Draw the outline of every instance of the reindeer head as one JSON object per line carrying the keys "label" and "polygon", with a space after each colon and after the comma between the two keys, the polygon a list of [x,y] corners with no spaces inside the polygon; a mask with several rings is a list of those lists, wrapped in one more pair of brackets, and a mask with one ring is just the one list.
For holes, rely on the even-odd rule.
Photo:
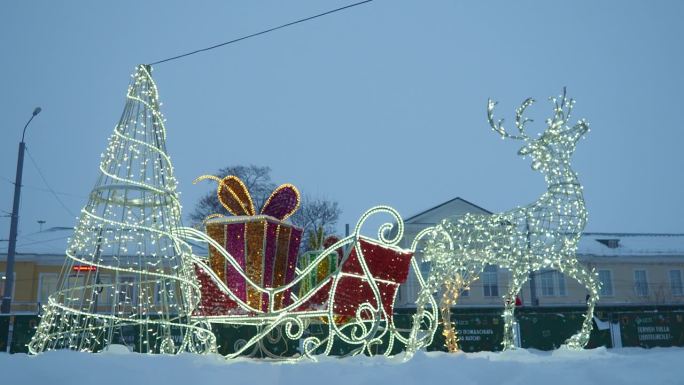
{"label": "reindeer head", "polygon": [[568,124],[575,101],[566,97],[566,89],[563,87],[563,94],[558,97],[550,97],[549,99],[554,105],[554,116],[546,120],[547,126],[543,133],[534,139],[527,135],[524,125],[533,120],[523,117],[524,110],[534,102],[533,98],[526,99],[516,111],[515,124],[518,130],[518,135],[509,134],[502,125],[504,119],[494,120],[493,112],[496,102],[489,100],[487,110],[489,123],[493,130],[500,134],[502,138],[508,138],[525,141],[525,145],[517,153],[523,157],[529,155],[532,159],[532,168],[541,172],[548,176],[553,173],[561,173],[569,168],[569,161],[575,149],[577,141],[589,130],[589,126],[585,119],[580,120],[571,128]]}

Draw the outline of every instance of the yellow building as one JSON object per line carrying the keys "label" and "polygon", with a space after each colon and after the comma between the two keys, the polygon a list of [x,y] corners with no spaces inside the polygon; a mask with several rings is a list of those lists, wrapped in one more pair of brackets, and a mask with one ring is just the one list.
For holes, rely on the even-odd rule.
{"label": "yellow building", "polygon": [[[11,309],[14,314],[34,314],[38,312],[39,304],[47,301],[48,295],[56,290],[60,273],[65,259],[65,251],[68,238],[72,235],[73,229],[69,227],[55,227],[43,231],[18,237],[17,250],[15,259],[13,292],[14,292]],[[0,297],[4,296],[5,278],[7,253],[4,249],[0,257]]]}
{"label": "yellow building", "polygon": [[[634,234],[612,233],[585,233],[580,240],[578,258],[584,264],[597,270],[602,284],[599,305],[609,306],[636,305],[671,305],[684,304],[683,282],[684,276],[684,234]],[[36,314],[41,306],[58,286],[68,238],[72,235],[73,229],[66,227],[57,227],[20,237],[17,248],[12,312],[16,314]],[[577,283],[554,271],[543,271],[534,273],[534,291],[529,281],[523,288],[521,299],[525,307],[535,303],[541,306],[584,306],[587,293]],[[491,266],[482,273],[480,277],[460,299],[459,306],[474,307],[502,306],[502,297],[507,289],[509,276],[508,271]],[[432,226],[445,217],[467,213],[488,214],[487,210],[460,198],[456,198],[405,220],[405,234],[401,245],[408,248],[416,234],[425,227]],[[415,302],[418,286],[416,280],[410,278],[400,289],[397,301],[398,307],[411,307]],[[5,250],[0,256],[0,296],[4,295],[5,263],[7,255]],[[98,307],[100,311],[107,311],[114,293],[103,293]],[[112,278],[103,274],[98,277],[103,284]],[[117,293],[135,298],[137,293]],[[197,254],[206,253],[206,249],[196,249]],[[82,272],[74,277],[85,278]],[[129,289],[121,286],[120,291],[124,292]],[[135,277],[129,277],[133,283]],[[424,265],[426,274],[428,266]]]}
{"label": "yellow building", "polygon": [[[69,238],[73,233],[73,228],[67,227],[56,227],[39,232],[19,237],[17,245],[14,272],[14,286],[11,310],[13,314],[37,314],[42,304],[46,304],[49,296],[61,285],[60,278],[66,257],[65,252]],[[114,292],[113,287],[104,289],[97,297],[97,306],[98,312],[105,312],[112,311],[112,306],[118,306],[122,303],[136,304],[140,293],[136,293],[137,276],[124,274],[118,278],[119,285]],[[93,267],[75,265],[70,273],[65,275],[68,280],[67,287],[75,287],[84,286],[86,281],[95,280],[102,284],[113,283],[112,276],[108,273],[96,273]],[[7,255],[5,250],[0,256],[0,297],[4,296],[5,276]],[[206,253],[206,248],[194,246],[198,254]],[[103,254],[102,258],[106,259],[110,257]],[[158,293],[159,289],[152,292]]]}

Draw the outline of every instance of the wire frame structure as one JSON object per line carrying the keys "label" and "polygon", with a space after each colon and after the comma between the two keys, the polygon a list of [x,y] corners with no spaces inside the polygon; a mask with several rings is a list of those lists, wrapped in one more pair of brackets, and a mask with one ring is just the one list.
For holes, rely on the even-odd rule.
{"label": "wire frame structure", "polygon": [[[348,355],[393,355],[410,342],[412,351],[431,345],[437,325],[437,305],[433,298],[427,300],[420,315],[414,315],[412,325],[395,325],[393,308],[399,285],[405,282],[411,270],[421,286],[425,284],[416,261],[413,257],[416,243],[409,249],[398,248],[398,244],[403,235],[404,224],[398,212],[389,206],[376,206],[365,212],[359,220],[352,234],[334,243],[321,252],[302,269],[297,269],[295,278],[288,283],[274,287],[264,286],[252,279],[235,256],[230,254],[220,243],[202,231],[188,227],[180,229],[179,237],[187,241],[205,242],[214,249],[246,287],[267,299],[267,307],[257,306],[244,299],[219,276],[223,270],[216,271],[204,258],[194,256],[205,305],[192,315],[195,321],[214,325],[253,326],[258,330],[250,338],[225,357],[230,358],[257,353],[272,359],[295,361],[306,359],[316,360],[318,355],[333,355],[333,345],[344,344],[350,348]],[[327,266],[333,254],[337,256],[339,250],[344,250],[339,267],[324,279],[295,296],[291,289],[306,282],[322,266]],[[281,352],[269,351],[263,341],[272,338],[275,333],[281,341],[300,341],[299,355],[285,357]],[[388,214],[393,220],[380,226],[376,239],[360,234],[369,217]],[[316,326],[322,333],[314,335],[309,333],[309,326]],[[277,301],[290,292],[291,301]]]}
{"label": "wire frame structure", "polygon": [[200,292],[190,257],[193,253],[187,243],[178,241],[175,235],[181,226],[181,208],[176,189],[177,184],[170,159],[166,151],[166,132],[156,86],[151,76],[151,66],[139,65],[133,74],[122,115],[101,158],[100,175],[78,220],[73,237],[69,241],[57,291],[49,297],[48,303],[42,310],[42,318],[37,331],[29,346],[30,352],[36,354],[47,350],[68,349],[93,352],[106,349],[113,344],[127,345],[131,350],[150,353],[211,352],[217,347],[209,325],[191,321],[190,316],[199,302]]}
{"label": "wire frame structure", "polygon": [[547,127],[539,137],[533,138],[526,133],[526,124],[531,120],[524,117],[523,112],[535,101],[529,97],[516,111],[515,122],[518,131],[514,134],[505,131],[501,120],[495,121],[493,112],[496,102],[488,101],[488,121],[491,128],[503,138],[519,140],[524,144],[517,154],[532,159],[532,169],[543,173],[548,188],[535,203],[506,212],[490,215],[467,214],[461,217],[446,219],[436,226],[425,230],[418,236],[426,239],[423,259],[431,264],[431,273],[425,289],[419,294],[418,309],[442,287],[443,291],[440,307],[447,347],[451,351],[458,351],[458,336],[450,318],[451,306],[457,303],[459,294],[471,284],[487,266],[493,265],[510,270],[511,281],[508,291],[504,296],[504,328],[503,349],[514,349],[515,333],[515,299],[530,273],[542,269],[555,269],[575,280],[587,290],[587,312],[580,330],[565,342],[570,348],[581,349],[587,344],[592,327],[594,305],[598,299],[599,283],[597,274],[581,265],[576,258],[577,244],[587,221],[587,215],[582,186],[571,166],[571,158],[577,143],[590,129],[584,118],[572,126],[568,125],[574,104],[563,89],[562,96],[549,98],[553,104],[553,116],[546,120]]}

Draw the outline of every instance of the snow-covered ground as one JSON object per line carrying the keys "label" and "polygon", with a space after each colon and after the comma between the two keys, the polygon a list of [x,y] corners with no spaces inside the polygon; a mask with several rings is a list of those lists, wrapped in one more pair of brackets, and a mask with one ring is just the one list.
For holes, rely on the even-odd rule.
{"label": "snow-covered ground", "polygon": [[350,385],[363,384],[436,384],[440,382],[459,385],[482,384],[518,384],[525,385],[548,384],[556,385],[617,384],[684,384],[684,348],[657,348],[649,350],[638,348],[612,349],[600,348],[578,352],[562,349],[552,352],[521,350],[498,353],[486,352],[461,354],[431,353],[419,352],[411,361],[403,362],[398,358],[369,357],[338,358],[324,358],[317,362],[304,362],[292,364],[240,359],[228,361],[217,355],[207,356],[187,354],[176,356],[157,356],[127,353],[111,353],[91,354],[66,351],[51,352],[38,356],[0,354],[0,384],[106,384],[129,385],[137,384],[190,385],[223,384],[253,384],[257,385],[288,384]]}

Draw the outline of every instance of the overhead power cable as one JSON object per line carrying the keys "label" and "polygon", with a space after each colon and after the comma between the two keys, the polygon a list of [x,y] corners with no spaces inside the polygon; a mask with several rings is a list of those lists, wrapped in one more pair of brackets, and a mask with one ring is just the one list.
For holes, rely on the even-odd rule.
{"label": "overhead power cable", "polygon": [[[59,195],[79,198],[83,198],[87,199],[89,197],[72,193],[53,190],[55,194]],[[24,184],[22,182],[22,188],[26,188],[44,192],[51,192],[51,191],[45,188]],[[12,180],[6,177],[2,176],[0,176],[0,180],[1,180],[13,185],[16,184]],[[3,210],[0,209],[0,211],[5,211]]]}
{"label": "overhead power cable", "polygon": [[373,1],[374,0],[366,0],[335,9],[319,14],[312,16],[288,23],[262,31],[225,42],[208,47],[200,49],[151,63],[149,65],[154,65],[178,59],[202,52],[207,51],[244,40],[271,32],[297,24],[347,9]]}
{"label": "overhead power cable", "polygon": [[55,241],[67,239],[71,237],[72,235],[70,234],[68,235],[49,239],[33,241],[23,243],[16,245],[19,247],[23,247],[31,245],[43,244]]}
{"label": "overhead power cable", "polygon": [[68,208],[57,194],[51,187],[47,181],[41,170],[38,166],[35,160],[32,156],[28,148],[26,152],[29,156],[29,158],[34,166],[38,172],[42,180],[46,187],[49,191],[55,198],[65,211],[69,213],[72,217],[76,217],[74,213]]}

